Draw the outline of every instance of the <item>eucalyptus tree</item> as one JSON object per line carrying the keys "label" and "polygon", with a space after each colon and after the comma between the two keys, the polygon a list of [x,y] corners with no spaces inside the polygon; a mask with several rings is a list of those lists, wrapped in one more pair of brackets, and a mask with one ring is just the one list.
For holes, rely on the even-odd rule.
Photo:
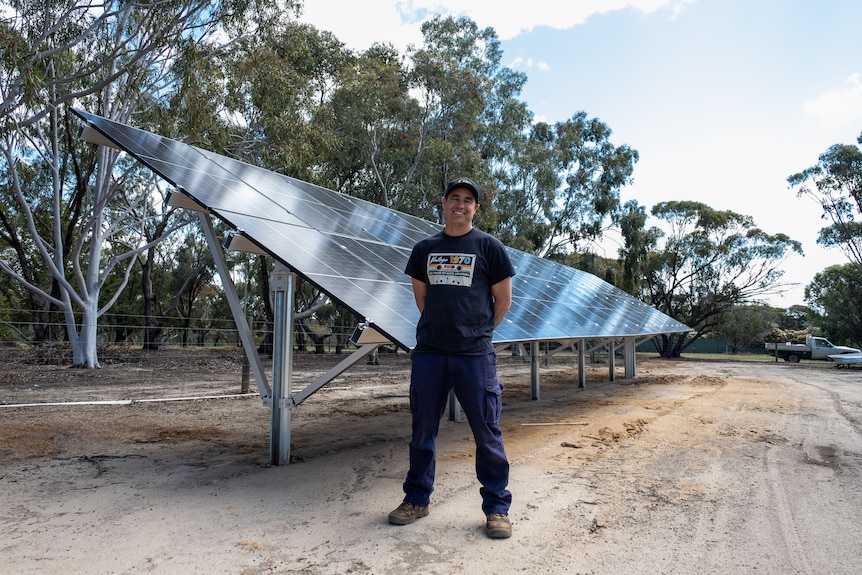
{"label": "eucalyptus tree", "polygon": [[[52,282],[50,274],[44,261],[34,255],[33,245],[28,236],[26,215],[18,206],[15,190],[19,190],[21,195],[34,205],[36,211],[50,213],[50,198],[39,192],[50,186],[50,170],[41,162],[19,163],[14,174],[5,158],[0,158],[0,245],[2,249],[2,262],[14,271],[16,275],[2,274],[3,283],[13,305],[4,305],[5,310],[18,309],[29,315],[25,323],[31,328],[19,331],[19,337],[26,342],[39,343],[56,339],[58,320],[56,308],[46,303],[36,292],[27,289],[15,278],[20,276],[24,284],[45,286],[55,296],[59,295],[56,284]],[[44,217],[34,218],[34,223],[42,234],[52,234],[51,219]],[[74,220],[80,217],[78,203],[73,201],[66,212],[69,219]]]}
{"label": "eucalyptus tree", "polygon": [[618,252],[622,263],[622,270],[617,282],[613,282],[619,287],[634,296],[640,296],[641,282],[640,275],[646,263],[650,251],[656,247],[661,236],[660,230],[654,227],[646,228],[647,216],[645,206],[640,205],[636,200],[630,200],[624,205],[620,221],[620,231],[623,241],[623,245]]}
{"label": "eucalyptus tree", "polygon": [[779,325],[781,329],[804,331],[811,322],[813,318],[818,314],[808,306],[796,304],[785,309]]}
{"label": "eucalyptus tree", "polygon": [[391,46],[378,44],[358,55],[343,71],[332,99],[330,132],[336,136],[323,170],[334,188],[397,210],[434,220],[439,219],[439,200],[447,180],[466,173],[480,182],[485,193],[481,218],[483,225],[494,225],[485,215],[493,213],[493,199],[497,184],[493,177],[495,165],[511,157],[513,141],[529,126],[530,115],[525,104],[516,99],[527,77],[501,65],[502,52],[495,32],[491,28],[481,29],[470,18],[435,17],[422,25],[423,41],[420,46],[411,46],[403,57]]}
{"label": "eucalyptus tree", "polygon": [[783,318],[783,310],[763,304],[739,304],[732,306],[720,319],[714,330],[713,336],[723,338],[734,354],[745,348],[762,347],[767,338],[775,327],[779,325]]}
{"label": "eucalyptus tree", "polygon": [[862,269],[855,261],[842,265],[830,266],[815,276],[805,289],[805,299],[815,312],[812,319],[822,330],[824,335],[833,339],[833,343],[856,345],[862,345]]}
{"label": "eucalyptus tree", "polygon": [[206,317],[206,309],[213,296],[212,286],[215,268],[211,253],[203,236],[195,230],[190,229],[174,253],[176,263],[169,276],[168,292],[173,294],[173,299],[164,310],[163,315],[175,318],[174,324],[179,328],[181,346],[186,346],[193,342],[191,337],[195,321]]}
{"label": "eucalyptus tree", "polygon": [[331,102],[330,132],[337,135],[323,165],[325,177],[333,189],[394,209],[409,213],[414,212],[414,206],[408,193],[422,165],[427,138],[426,126],[422,122],[423,112],[417,101],[411,96],[408,73],[403,56],[390,45],[376,45],[362,53],[348,66],[343,69]]}
{"label": "eucalyptus tree", "polygon": [[[626,250],[648,255],[636,258],[639,263],[640,297],[662,312],[691,327],[694,332],[685,336],[662,336],[661,354],[665,357],[678,357],[694,340],[713,331],[723,316],[733,305],[751,302],[762,296],[781,290],[782,263],[791,252],[802,253],[801,244],[782,233],[771,235],[755,227],[752,217],[730,211],[718,211],[698,201],[667,201],[655,205],[650,212],[663,223],[663,227],[626,235]],[[646,246],[634,244],[643,241]]]}
{"label": "eucalyptus tree", "polygon": [[[98,2],[82,1],[61,2],[8,1],[0,21],[0,125],[0,149],[8,197],[5,206],[14,206],[14,217],[23,222],[21,237],[32,253],[26,257],[43,265],[51,282],[26,277],[19,262],[0,258],[0,268],[38,297],[62,310],[75,366],[98,367],[96,331],[98,321],[126,285],[136,254],[146,250],[152,242],[134,242],[134,250],[106,259],[101,256],[114,237],[139,228],[155,209],[145,188],[135,194],[126,178],[132,164],[123,164],[117,151],[103,146],[95,151],[77,141],[73,135],[77,124],[66,106],[76,105],[126,123],[134,114],[170,95],[175,78],[169,71],[189,41],[210,47],[225,42],[239,32],[254,34],[259,24],[271,25],[286,14],[281,8],[294,6],[294,2],[213,2],[170,0],[143,2]],[[34,196],[28,195],[22,174],[31,169],[44,170],[50,175]],[[107,278],[118,272],[124,279],[113,294],[101,293]]]}
{"label": "eucalyptus tree", "polygon": [[342,69],[351,62],[352,54],[331,33],[319,30],[309,25],[291,22],[258,36],[246,38],[236,44],[231,52],[226,87],[226,109],[236,124],[245,128],[242,137],[237,139],[230,154],[256,165],[289,176],[316,183],[319,179],[321,155],[325,155],[329,139],[335,137],[325,129],[319,129],[315,118],[325,114]]}
{"label": "eucalyptus tree", "polygon": [[[790,185],[798,188],[797,197],[807,196],[815,200],[821,206],[823,219],[830,221],[830,225],[821,229],[818,242],[825,246],[837,247],[843,250],[849,260],[862,266],[862,151],[859,146],[838,144],[832,146],[820,155],[817,164],[787,178]],[[862,134],[857,138],[858,144],[862,145]]]}
{"label": "eucalyptus tree", "polygon": [[550,124],[540,122],[533,126],[528,137],[522,142],[505,174],[506,187],[498,196],[499,232],[504,242],[544,257],[561,257],[574,250],[582,249],[592,241],[600,239],[609,226],[618,223],[622,213],[619,194],[621,188],[629,183],[639,155],[637,151],[624,144],[615,147],[610,140],[612,132],[606,124],[595,118],[588,118],[586,112],[578,112],[567,121]]}
{"label": "eucalyptus tree", "polygon": [[420,144],[417,149],[424,157],[410,193],[416,214],[431,219],[440,219],[439,202],[447,181],[457,176],[468,175],[480,183],[486,193],[481,202],[490,208],[493,191],[488,159],[482,156],[482,142],[487,133],[482,126],[483,118],[500,77],[502,52],[496,33],[492,28],[481,29],[469,18],[436,17],[422,24],[423,44],[417,47],[411,46],[408,51],[411,67],[411,86],[422,112],[422,128]]}
{"label": "eucalyptus tree", "polygon": [[515,142],[515,152],[510,165],[503,169],[502,190],[497,196],[495,205],[501,225],[495,234],[507,245],[537,255],[542,253],[552,233],[552,224],[548,216],[554,210],[557,191],[561,185],[562,179],[559,172],[560,163],[557,158],[556,137],[551,125],[541,122],[532,127],[528,136]]}

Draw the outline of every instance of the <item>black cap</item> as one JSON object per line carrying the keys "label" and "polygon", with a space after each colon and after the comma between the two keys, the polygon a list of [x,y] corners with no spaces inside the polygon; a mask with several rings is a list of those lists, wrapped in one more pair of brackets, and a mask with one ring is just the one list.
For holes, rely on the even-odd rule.
{"label": "black cap", "polygon": [[456,188],[465,188],[471,191],[474,195],[477,203],[480,201],[480,194],[478,186],[468,178],[459,178],[449,182],[443,197],[446,197]]}

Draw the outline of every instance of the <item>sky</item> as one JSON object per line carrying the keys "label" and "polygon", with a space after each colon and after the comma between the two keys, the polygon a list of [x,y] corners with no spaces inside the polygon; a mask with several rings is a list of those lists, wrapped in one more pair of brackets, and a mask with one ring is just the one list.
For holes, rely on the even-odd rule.
{"label": "sky", "polygon": [[[403,53],[409,44],[422,45],[421,22],[436,15],[469,16],[480,28],[493,27],[501,42],[503,65],[526,74],[528,79],[520,97],[534,114],[534,121],[563,122],[580,111],[609,125],[613,145],[626,144],[640,152],[631,183],[620,190],[622,202],[635,199],[648,210],[659,201],[690,200],[754,217],[755,225],[770,234],[785,233],[802,244],[805,256],[792,255],[782,264],[783,282],[795,285],[767,302],[783,308],[804,303],[804,286],[826,267],[848,262],[839,250],[822,248],[815,241],[824,224],[819,205],[790,188],[786,178],[816,164],[820,155],[834,144],[855,144],[862,130],[862,51],[859,39],[862,3],[857,0],[533,0],[524,3],[507,0],[306,0],[302,21],[331,32],[351,49],[362,51],[376,42],[391,43]],[[606,257],[616,257],[616,244],[608,240]]]}

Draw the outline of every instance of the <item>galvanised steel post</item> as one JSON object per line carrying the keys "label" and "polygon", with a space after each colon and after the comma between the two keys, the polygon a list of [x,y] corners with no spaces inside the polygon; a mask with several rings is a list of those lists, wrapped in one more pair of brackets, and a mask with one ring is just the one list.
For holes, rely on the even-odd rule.
{"label": "galvanised steel post", "polygon": [[271,285],[274,296],[273,363],[270,458],[271,464],[275,466],[288,464],[290,460],[290,379],[292,363],[293,341],[293,309],[295,274],[289,271],[282,265],[277,263],[271,277]]}

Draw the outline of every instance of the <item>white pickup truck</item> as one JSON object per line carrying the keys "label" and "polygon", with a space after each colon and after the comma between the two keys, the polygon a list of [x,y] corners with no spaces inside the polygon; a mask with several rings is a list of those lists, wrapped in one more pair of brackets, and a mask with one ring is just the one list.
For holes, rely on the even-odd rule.
{"label": "white pickup truck", "polygon": [[853,353],[860,353],[859,349],[842,346],[837,346],[833,344],[827,339],[822,337],[806,336],[806,342],[803,344],[785,343],[765,343],[765,347],[769,354],[777,358],[781,358],[788,362],[796,363],[802,359],[823,360],[829,360],[830,355]]}

